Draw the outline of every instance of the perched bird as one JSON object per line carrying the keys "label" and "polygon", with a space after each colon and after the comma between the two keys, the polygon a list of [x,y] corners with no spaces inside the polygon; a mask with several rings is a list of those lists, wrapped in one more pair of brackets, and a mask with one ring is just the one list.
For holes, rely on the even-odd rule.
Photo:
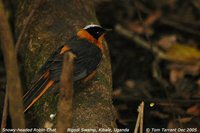
{"label": "perched bird", "polygon": [[76,57],[75,56],[74,64],[73,81],[79,81],[84,79],[92,75],[96,70],[101,61],[103,53],[103,47],[102,43],[105,33],[107,30],[98,25],[97,25],[91,24],[93,25],[88,25],[79,31],[78,31],[76,35],[67,41],[64,45],[59,48],[50,56],[46,62],[41,68],[37,74],[32,86],[28,92],[23,97],[25,109],[24,112],[25,112],[35,103],[49,90],[59,82],[62,69],[64,54],[64,53],[68,52],[72,52]]}

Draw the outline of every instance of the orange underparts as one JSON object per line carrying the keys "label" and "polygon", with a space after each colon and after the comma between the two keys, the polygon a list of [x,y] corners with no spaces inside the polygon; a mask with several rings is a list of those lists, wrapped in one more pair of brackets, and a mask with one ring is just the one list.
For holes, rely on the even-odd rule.
{"label": "orange underparts", "polygon": [[77,36],[80,36],[78,37],[86,39],[97,46],[103,51],[103,47],[102,43],[103,39],[103,34],[102,37],[99,38],[99,40],[96,39],[85,30],[83,29],[81,29],[77,34]]}
{"label": "orange underparts", "polygon": [[50,80],[42,91],[30,104],[24,111],[25,112],[39,99],[53,84],[55,82],[52,80]]}
{"label": "orange underparts", "polygon": [[60,54],[62,54],[70,50],[70,48],[68,46],[64,45],[60,52]]}
{"label": "orange underparts", "polygon": [[82,80],[84,81],[82,82],[86,82],[90,80],[96,75],[96,71],[94,71]]}

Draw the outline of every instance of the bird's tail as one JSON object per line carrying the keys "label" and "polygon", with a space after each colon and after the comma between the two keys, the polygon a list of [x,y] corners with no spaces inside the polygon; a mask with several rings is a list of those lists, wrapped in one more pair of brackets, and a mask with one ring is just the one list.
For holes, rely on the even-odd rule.
{"label": "bird's tail", "polygon": [[39,100],[40,97],[44,95],[47,90],[53,86],[54,82],[54,81],[49,79],[49,72],[45,72],[38,80],[34,82],[30,90],[23,96],[23,100],[25,109],[24,112],[26,112],[35,102]]}

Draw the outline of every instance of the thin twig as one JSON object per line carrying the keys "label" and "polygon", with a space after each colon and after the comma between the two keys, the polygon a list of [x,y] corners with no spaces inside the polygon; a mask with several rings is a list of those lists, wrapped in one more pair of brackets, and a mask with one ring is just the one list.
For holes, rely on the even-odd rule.
{"label": "thin twig", "polygon": [[124,36],[136,43],[136,45],[140,46],[146,49],[151,51],[157,55],[158,57],[162,58],[166,58],[164,53],[156,47],[155,46],[153,47],[145,41],[138,36],[137,35],[133,35],[133,33],[128,30],[127,30],[120,25],[117,25],[115,28],[115,29],[119,34]]}
{"label": "thin twig", "polygon": [[[1,129],[6,128],[7,123],[5,122],[7,122],[8,110],[8,96],[7,92],[6,92],[4,100],[4,105],[2,118]],[[3,131],[4,130],[0,131],[3,132]]]}
{"label": "thin twig", "polygon": [[72,127],[72,109],[73,91],[73,79],[72,81],[73,67],[74,55],[71,53],[67,53],[64,58],[64,62],[61,77],[61,84],[60,97],[58,105],[58,114],[57,127],[57,131],[60,133],[64,133],[68,130],[66,129]]}
{"label": "thin twig", "polygon": [[[140,124],[140,120],[141,116],[140,115],[142,114],[138,113],[138,115],[136,123],[134,130],[134,133],[138,133],[138,131]],[[138,106],[138,108],[139,108],[139,107]]]}
{"label": "thin twig", "polygon": [[144,110],[144,102],[142,101],[138,108],[138,115],[135,127],[134,132],[134,133],[138,133],[138,130],[140,126],[140,133],[143,133],[143,124]]}
{"label": "thin twig", "polygon": [[5,13],[3,4],[2,0],[0,0],[0,19],[1,17],[0,26],[0,37],[2,50],[4,58],[5,67],[6,69],[7,85],[6,90],[8,94],[9,106],[9,110],[11,118],[13,128],[25,128],[25,123],[23,111],[22,96],[22,91],[21,82],[19,74],[19,70],[17,62],[16,54],[14,48],[13,38],[12,36],[10,27],[8,21],[6,17],[6,13]]}
{"label": "thin twig", "polygon": [[144,112],[144,103],[143,101],[140,105],[140,111],[139,109],[140,115],[140,119],[141,117],[140,124],[140,133],[143,133],[143,126]]}
{"label": "thin twig", "polygon": [[28,25],[29,25],[34,14],[37,9],[40,5],[41,4],[41,0],[36,0],[33,6],[33,8],[30,13],[28,17],[26,18],[24,26],[23,26],[19,36],[17,40],[16,44],[15,48],[16,46],[16,52],[18,55],[22,42],[22,40],[26,31],[28,30]]}

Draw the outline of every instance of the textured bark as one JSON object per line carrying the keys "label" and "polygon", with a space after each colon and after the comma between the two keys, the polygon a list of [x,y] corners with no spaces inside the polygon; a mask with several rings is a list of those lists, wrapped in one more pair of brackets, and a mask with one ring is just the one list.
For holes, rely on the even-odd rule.
{"label": "textured bark", "polygon": [[[25,75],[26,82],[27,87],[30,87],[30,83],[39,69],[44,63],[51,54],[53,52],[60,46],[64,44],[64,40],[69,38],[75,34],[78,30],[86,25],[93,23],[98,23],[97,18],[96,20],[93,4],[93,0],[51,0],[44,1],[35,12],[33,16],[29,22],[30,23],[26,30],[20,45],[20,52],[22,59],[24,62],[23,68]],[[104,57],[102,62],[98,70],[96,77],[89,82],[83,85],[79,85],[75,87],[75,91],[73,105],[73,127],[95,128],[104,127],[115,127],[115,115],[112,104],[111,92],[112,90],[111,69],[107,46],[106,48],[107,52]],[[58,95],[47,94],[35,104],[26,115],[27,117],[29,127],[42,127],[52,125],[46,122],[55,124],[55,119],[53,120],[50,119],[50,114],[55,114],[57,110],[56,107],[57,107]],[[22,0],[19,5],[17,14],[16,18],[17,22],[16,27],[18,35],[22,29],[26,19],[34,6],[34,1],[30,0]]]}

